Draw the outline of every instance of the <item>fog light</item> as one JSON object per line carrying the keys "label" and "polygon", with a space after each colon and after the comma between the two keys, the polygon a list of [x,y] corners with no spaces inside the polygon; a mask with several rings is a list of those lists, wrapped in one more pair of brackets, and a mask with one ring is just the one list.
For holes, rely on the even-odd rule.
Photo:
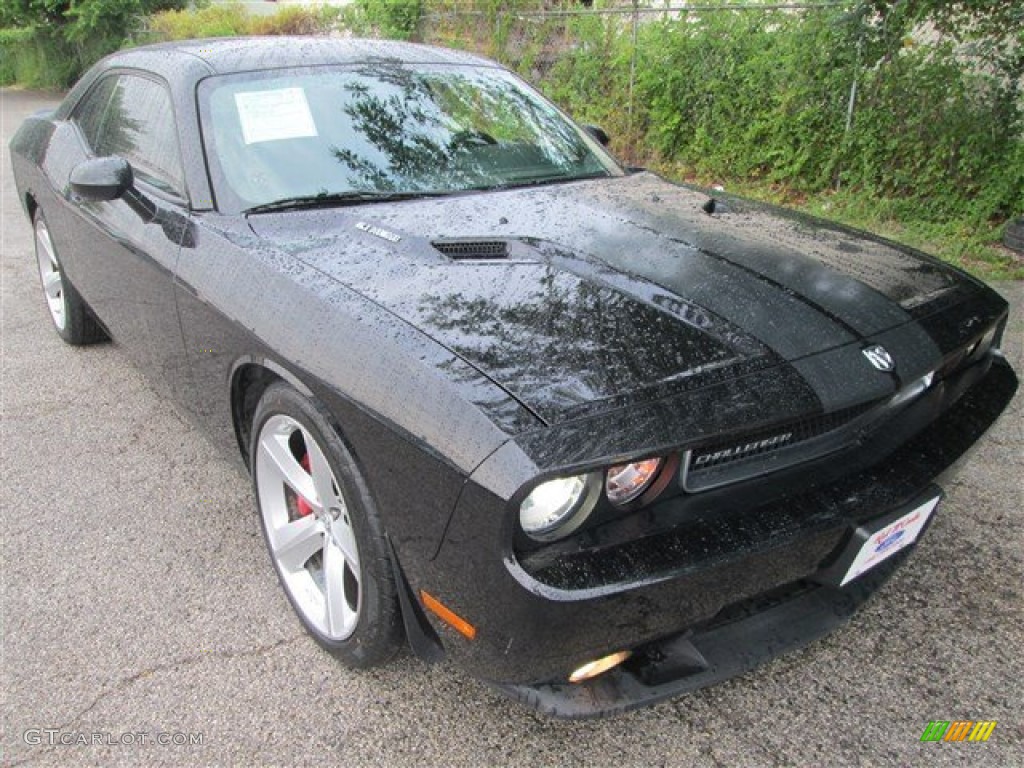
{"label": "fog light", "polygon": [[591,679],[612,669],[622,663],[631,656],[632,651],[620,651],[599,659],[586,663],[574,671],[569,678],[569,682],[574,683],[579,683]]}

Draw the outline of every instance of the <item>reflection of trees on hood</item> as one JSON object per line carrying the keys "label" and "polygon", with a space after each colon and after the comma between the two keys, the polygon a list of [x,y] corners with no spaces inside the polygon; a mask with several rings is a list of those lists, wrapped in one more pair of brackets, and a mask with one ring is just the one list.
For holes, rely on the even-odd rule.
{"label": "reflection of trees on hood", "polygon": [[506,271],[490,279],[486,268],[480,270],[480,291],[427,292],[417,306],[418,321],[427,333],[437,333],[453,350],[503,383],[514,380],[517,391],[546,392],[560,400],[578,402],[660,381],[700,364],[708,364],[732,358],[732,351],[667,314],[617,291],[547,267],[539,277],[535,271],[522,275],[534,284],[517,290],[518,279]]}

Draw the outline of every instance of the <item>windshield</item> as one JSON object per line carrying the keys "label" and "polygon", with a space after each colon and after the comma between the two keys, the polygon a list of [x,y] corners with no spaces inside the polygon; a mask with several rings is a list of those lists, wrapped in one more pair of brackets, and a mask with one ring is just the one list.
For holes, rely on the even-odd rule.
{"label": "windshield", "polygon": [[554,107],[512,75],[500,69],[457,66],[417,66],[415,71],[387,62],[351,68],[280,70],[207,78],[200,87],[204,142],[220,209],[242,210],[282,200],[358,193],[437,194],[621,174],[612,158]]}

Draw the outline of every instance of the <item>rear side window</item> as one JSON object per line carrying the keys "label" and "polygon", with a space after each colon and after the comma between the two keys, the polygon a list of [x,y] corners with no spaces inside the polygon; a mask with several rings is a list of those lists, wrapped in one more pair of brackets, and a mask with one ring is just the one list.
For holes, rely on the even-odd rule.
{"label": "rear side window", "polygon": [[160,83],[141,76],[123,74],[106,78],[83,101],[73,118],[80,128],[93,153],[98,156],[119,155],[130,162],[137,177],[164,191],[182,195],[184,187],[178,140],[171,101],[167,90]]}

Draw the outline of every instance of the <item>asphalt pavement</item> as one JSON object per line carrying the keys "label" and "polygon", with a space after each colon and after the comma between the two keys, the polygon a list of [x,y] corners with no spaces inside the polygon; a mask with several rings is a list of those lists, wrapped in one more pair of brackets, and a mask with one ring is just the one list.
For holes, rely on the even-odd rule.
{"label": "asphalt pavement", "polygon": [[[356,673],[340,666],[303,634],[278,586],[264,547],[247,477],[150,388],[114,343],[76,350],[62,343],[50,326],[34,262],[31,229],[16,199],[7,145],[22,119],[54,98],[6,89],[0,92],[0,132],[3,144],[0,237],[2,296],[0,475],[2,510],[2,762],[7,765],[141,765],[634,766],[1024,765],[1024,550],[1022,394],[984,441],[954,485],[915,556],[847,626],[809,647],[721,685],[639,712],[596,722],[558,722],[527,711],[449,665],[427,666],[407,654],[385,669]],[[987,743],[922,743],[919,737],[932,720],[993,720],[998,723]],[[1024,370],[1024,283],[998,285],[1015,307],[1004,349],[1019,371]]]}

